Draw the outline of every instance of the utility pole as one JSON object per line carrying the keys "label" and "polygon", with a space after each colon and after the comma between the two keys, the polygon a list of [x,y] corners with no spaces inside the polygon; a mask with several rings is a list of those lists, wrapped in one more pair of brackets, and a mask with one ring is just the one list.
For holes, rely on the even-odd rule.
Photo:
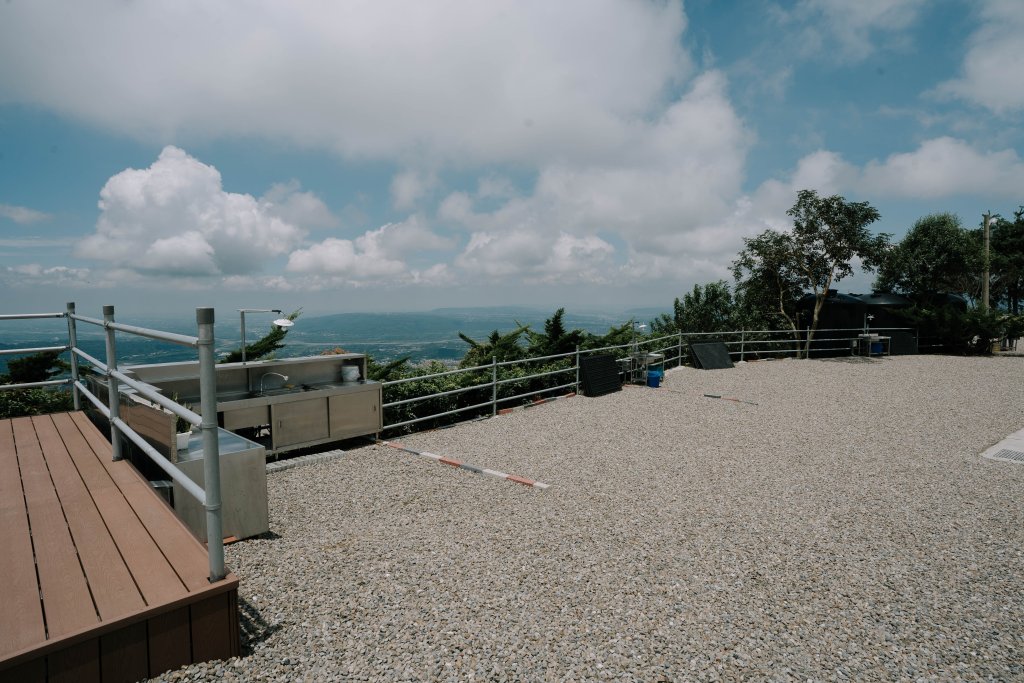
{"label": "utility pole", "polygon": [[983,310],[987,312],[989,309],[989,303],[990,295],[989,290],[990,268],[990,223],[992,215],[990,210],[983,215],[984,223],[984,262],[982,300]]}

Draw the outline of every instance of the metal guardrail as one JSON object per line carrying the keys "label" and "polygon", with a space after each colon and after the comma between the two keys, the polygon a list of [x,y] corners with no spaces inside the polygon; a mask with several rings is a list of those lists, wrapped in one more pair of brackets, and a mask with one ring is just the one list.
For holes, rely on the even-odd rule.
{"label": "metal guardrail", "polygon": [[[729,355],[744,360],[750,356],[790,354],[800,356],[807,346],[809,332],[805,330],[740,330],[733,331],[698,333],[679,333],[638,340],[625,344],[582,350],[577,347],[574,352],[498,362],[493,356],[491,364],[457,369],[381,382],[384,390],[394,386],[486,371],[490,370],[490,381],[481,381],[468,386],[386,402],[381,406],[384,410],[491,388],[491,400],[385,424],[384,430],[394,429],[453,416],[472,411],[484,411],[489,408],[492,416],[497,414],[498,404],[567,389],[579,390],[580,356],[619,351],[625,357],[642,353],[661,353],[666,365],[674,360],[676,368],[683,365],[684,353],[690,343],[704,339],[721,340],[729,349]],[[853,351],[853,342],[865,331],[861,328],[823,328],[815,331],[815,338],[811,340],[812,351]],[[498,397],[498,388],[571,372],[575,373],[575,381],[502,397]],[[499,379],[497,369],[560,359],[573,359],[570,367]],[[842,346],[812,346],[817,342],[836,342],[841,340],[849,343]],[[874,332],[890,332],[912,328],[872,328]],[[762,348],[763,345],[785,345],[781,348]],[[672,344],[657,346],[670,339]],[[846,336],[834,337],[832,333],[839,333]],[[772,340],[770,336],[783,336]],[[830,336],[819,337],[822,333]]]}
{"label": "metal guardrail", "polygon": [[[74,303],[68,303],[66,313],[0,315],[0,320],[67,318],[69,344],[65,346],[3,350],[2,355],[10,355],[71,350],[71,377],[63,380],[1,385],[0,389],[15,389],[63,385],[71,385],[75,409],[80,411],[82,395],[110,422],[113,460],[122,460],[122,435],[132,442],[169,476],[178,483],[206,509],[207,542],[211,583],[220,580],[226,575],[223,546],[218,430],[216,404],[216,382],[214,348],[214,312],[212,308],[196,308],[198,336],[189,336],[114,322],[114,306],[103,306],[103,320],[76,314]],[[186,346],[197,349],[200,368],[200,415],[163,396],[152,386],[128,376],[117,369],[116,332],[135,335]],[[120,417],[120,384],[130,387],[142,396],[200,429],[203,443],[205,488],[200,486],[154,448]],[[106,361],[101,361],[79,348],[77,342],[77,323],[91,324],[105,329]],[[106,404],[82,382],[80,360],[85,361],[94,373],[108,378],[108,400]]]}

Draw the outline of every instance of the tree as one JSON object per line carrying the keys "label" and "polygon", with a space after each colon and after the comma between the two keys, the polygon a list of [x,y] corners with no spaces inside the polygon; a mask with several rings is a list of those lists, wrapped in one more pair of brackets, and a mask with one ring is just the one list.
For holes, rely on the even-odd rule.
{"label": "tree", "polygon": [[[284,340],[290,328],[279,327],[275,325],[268,334],[252,343],[246,345],[246,361],[253,361],[264,357],[284,347]],[[219,362],[223,363],[239,362],[242,360],[241,349],[232,351]],[[302,309],[300,308],[289,314],[286,318],[293,321],[301,315]]]}
{"label": "tree", "polygon": [[[32,388],[0,391],[0,418],[10,418],[29,415],[38,415],[73,410],[73,402],[70,392],[63,389]],[[59,357],[61,352],[57,351],[50,351],[30,355],[8,361],[8,374],[0,374],[0,384],[22,384],[47,381],[69,370],[70,365]]]}
{"label": "tree", "polygon": [[769,229],[752,238],[744,238],[745,246],[731,266],[736,284],[737,311],[745,324],[754,327],[773,327],[783,323],[797,335],[796,314],[796,302],[804,292],[803,281],[794,258],[795,246],[791,235]]}
{"label": "tree", "polygon": [[991,295],[994,302],[1005,307],[1013,316],[1021,313],[1021,301],[1024,297],[1024,205],[1014,213],[1014,221],[1010,221],[998,216],[991,228],[990,244],[991,254],[991,270],[993,281],[991,287]]}
{"label": "tree", "polygon": [[495,357],[497,361],[514,360],[526,357],[525,349],[519,342],[522,335],[529,330],[529,325],[521,325],[507,334],[502,334],[497,330],[493,330],[486,342],[479,342],[459,331],[459,337],[471,346],[458,367],[467,368],[490,364]]}
{"label": "tree", "polygon": [[853,259],[859,258],[863,269],[875,270],[885,258],[889,248],[889,234],[872,235],[866,227],[880,218],[879,212],[867,202],[847,202],[842,196],[819,197],[814,190],[803,190],[798,193],[797,203],[786,213],[794,219],[792,239],[795,268],[800,274],[803,285],[815,294],[815,303],[805,349],[805,357],[809,351],[829,289],[837,281],[853,273]]}
{"label": "tree", "polygon": [[675,307],[676,325],[680,331],[697,333],[726,331],[733,327],[733,296],[727,283],[721,280],[703,285],[694,285],[693,291],[685,294],[681,303]]}
{"label": "tree", "polygon": [[564,317],[565,311],[564,307],[559,309],[544,322],[544,333],[535,332],[525,327],[525,333],[528,339],[528,345],[527,352],[529,356],[538,357],[574,352],[576,347],[582,344],[584,332],[580,330],[567,331],[564,325]]}
{"label": "tree", "polygon": [[964,294],[976,299],[980,286],[979,274],[982,269],[982,251],[978,238],[965,229],[956,215],[949,213],[930,214],[917,220],[901,241],[891,249],[881,266],[874,284],[876,289],[901,293],[920,301],[938,292]]}
{"label": "tree", "polygon": [[[611,326],[605,335],[585,335],[583,347],[587,349],[595,349],[613,346],[624,346],[644,337],[642,333],[636,330],[634,325],[636,321],[632,319],[618,326]],[[628,352],[623,349],[616,349],[610,353],[620,356],[625,356]]]}
{"label": "tree", "polygon": [[70,365],[60,358],[60,351],[48,351],[30,355],[8,361],[8,375],[0,375],[0,382],[18,384],[24,383],[43,382],[70,370]]}

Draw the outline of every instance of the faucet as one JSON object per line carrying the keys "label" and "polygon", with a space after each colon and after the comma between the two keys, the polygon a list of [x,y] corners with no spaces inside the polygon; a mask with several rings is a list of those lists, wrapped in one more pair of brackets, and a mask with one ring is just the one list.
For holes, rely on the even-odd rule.
{"label": "faucet", "polygon": [[264,390],[263,382],[266,376],[271,375],[275,375],[281,378],[284,382],[288,382],[288,376],[280,373],[274,372],[266,372],[261,376],[260,381],[260,388],[259,393],[263,394]]}

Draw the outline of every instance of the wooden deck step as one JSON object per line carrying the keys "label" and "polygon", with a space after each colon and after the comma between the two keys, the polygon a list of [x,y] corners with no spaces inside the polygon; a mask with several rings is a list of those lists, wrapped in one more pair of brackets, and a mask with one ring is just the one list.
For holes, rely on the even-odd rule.
{"label": "wooden deck step", "polygon": [[206,550],[128,461],[113,462],[110,444],[82,412],[76,412],[0,421],[0,576],[5,581],[0,602],[0,681],[134,681],[194,662],[234,656],[239,653],[237,579],[232,575],[210,584]]}

